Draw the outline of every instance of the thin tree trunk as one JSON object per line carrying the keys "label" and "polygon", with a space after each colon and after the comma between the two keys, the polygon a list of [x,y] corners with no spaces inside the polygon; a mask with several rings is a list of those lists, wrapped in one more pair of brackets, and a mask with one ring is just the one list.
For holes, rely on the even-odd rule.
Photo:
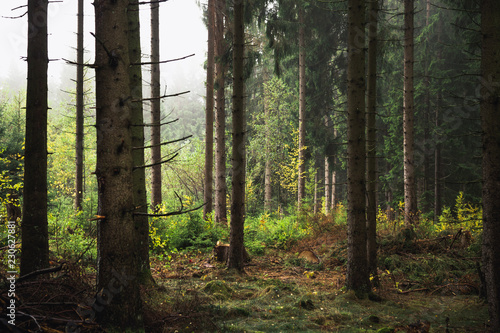
{"label": "thin tree trunk", "polygon": [[[336,170],[332,171],[331,184],[331,210],[335,212],[336,202],[336,188],[337,190],[336,181]],[[332,168],[335,168],[335,162],[333,166]]]}
{"label": "thin tree trunk", "polygon": [[377,30],[379,5],[378,0],[374,0],[370,3],[369,14],[369,28],[368,26],[369,37],[367,75],[368,79],[367,88],[367,147],[367,201],[366,199],[367,237],[368,267],[370,274],[377,279],[374,280],[378,283],[377,272],[377,246],[376,237],[377,223],[376,219],[377,213],[376,190],[377,186],[377,170],[376,155],[377,133],[376,127],[377,77]]}
{"label": "thin tree trunk", "polygon": [[403,120],[404,142],[404,185],[405,207],[405,227],[409,228],[413,226],[418,218],[416,190],[414,155],[414,89],[413,80],[414,76],[413,72],[414,56],[414,0],[404,0],[404,94],[404,107]]}
{"label": "thin tree trunk", "polygon": [[[424,161],[423,166],[424,170],[423,187],[423,205],[422,210],[426,213],[430,211],[431,197],[430,192],[430,188],[432,176],[431,167],[430,168],[431,153],[429,148],[430,134],[430,115],[431,107],[430,78],[429,71],[431,54],[427,53],[424,60],[424,65],[425,71],[424,76],[425,97],[424,122],[424,140],[423,144],[424,148]],[[426,26],[429,26],[430,22],[431,5],[430,0],[426,0]],[[430,47],[430,43],[427,36],[426,41],[427,47]]]}
{"label": "thin tree trunk", "polygon": [[224,0],[217,0],[216,21],[216,61],[215,65],[216,73],[216,90],[215,139],[216,155],[215,166],[215,197],[214,204],[215,222],[223,226],[227,226],[227,215],[226,198],[227,194],[226,173],[226,141],[225,134],[226,126],[225,103],[225,78],[227,69],[227,65],[224,60],[224,55],[227,49],[224,37],[224,17],[226,5]]}
{"label": "thin tree trunk", "polygon": [[75,199],[74,204],[75,210],[82,210],[83,190],[84,145],[84,82],[84,43],[84,4],[83,0],[78,0],[78,5],[77,52],[77,62],[76,93],[76,148],[75,146],[76,162],[75,189]]}
{"label": "thin tree trunk", "polygon": [[[271,168],[271,159],[268,157],[271,156],[271,149],[269,139],[271,134],[270,129],[270,116],[269,103],[265,96],[264,99],[264,108],[265,118],[264,116],[266,136],[265,141],[265,149],[267,157],[265,163],[264,182],[265,192],[264,205],[266,213],[271,211],[272,194],[271,173],[272,175]],[[267,72],[265,80],[267,83],[268,77],[267,79]]]}
{"label": "thin tree trunk", "polygon": [[481,5],[481,26],[482,42],[481,79],[481,110],[483,158],[483,188],[482,192],[483,210],[483,235],[482,258],[486,287],[487,298],[490,317],[489,326],[489,332],[500,332],[500,241],[500,180],[500,53],[500,31],[498,25],[500,21],[500,2],[493,0],[482,0]]}
{"label": "thin tree trunk", "polygon": [[442,205],[441,200],[442,196],[441,185],[441,178],[442,170],[440,134],[441,119],[440,112],[441,98],[441,94],[442,93],[438,92],[437,97],[437,102],[435,114],[435,145],[434,158],[435,162],[434,171],[434,221],[437,222],[439,221],[439,217],[442,212]]}
{"label": "thin tree trunk", "polygon": [[205,151],[205,163],[204,176],[205,180],[204,189],[204,204],[203,216],[205,220],[208,214],[212,212],[213,208],[212,196],[213,194],[213,146],[214,98],[214,75],[215,59],[214,55],[215,51],[215,0],[208,0],[208,40],[207,63],[206,97],[206,108]]}
{"label": "thin tree trunk", "polygon": [[[435,161],[434,172],[434,221],[437,222],[439,221],[439,217],[442,212],[442,187],[441,183],[442,179],[442,175],[441,142],[441,116],[440,114],[442,102],[442,97],[441,90],[438,90],[436,98],[435,121],[435,132],[434,136],[435,146],[434,157]],[[437,28],[438,44],[442,43],[441,42],[442,26],[442,20],[439,20]],[[442,53],[440,49],[437,54],[437,61],[440,61],[442,57]]]}
{"label": "thin tree trunk", "polygon": [[299,142],[298,164],[299,162],[298,171],[298,210],[300,210],[302,202],[305,197],[305,140],[306,92],[305,62],[305,30],[304,11],[301,7],[299,10]]}
{"label": "thin tree trunk", "polygon": [[[129,67],[129,73],[130,87],[132,99],[131,108],[132,130],[132,147],[143,147],[145,139],[144,132],[143,100],[142,67],[139,65]],[[153,279],[150,268],[149,253],[149,224],[148,217],[144,215],[134,215],[137,232],[138,252],[140,257],[139,276],[138,280],[142,284],[148,284],[153,282]],[[128,33],[130,63],[141,64],[141,45],[139,15],[139,7],[138,0],[129,0],[128,21],[129,19],[129,35]],[[145,168],[134,168],[133,175],[133,189],[135,212],[147,213],[148,209],[146,186]],[[141,166],[145,165],[144,149],[133,149],[132,153],[134,166]]]}
{"label": "thin tree trunk", "polygon": [[137,252],[137,232],[134,219],[132,136],[131,94],[128,73],[130,65],[128,42],[128,23],[127,10],[129,6],[129,0],[117,0],[112,2],[105,0],[95,0],[94,5],[95,10],[96,64],[96,121],[97,147],[96,174],[98,185],[98,245],[98,267],[96,303],[102,306],[102,310],[96,313],[98,321],[105,326],[119,327],[123,331],[127,329],[139,329],[142,325],[142,308],[138,280],[140,256]]}
{"label": "thin tree trunk", "polygon": [[238,1],[234,3],[233,52],[233,73],[234,77],[233,82],[233,118],[232,123],[233,127],[232,172],[232,197],[230,231],[230,244],[228,260],[228,268],[234,268],[239,270],[243,270],[244,250],[244,227],[245,205],[245,186],[246,164],[245,127],[244,90],[244,43],[245,45],[243,16],[244,10],[244,1]]}
{"label": "thin tree trunk", "polygon": [[313,214],[317,214],[318,202],[318,180],[319,182],[318,175],[318,171],[315,172],[314,185],[314,193],[313,210]]}
{"label": "thin tree trunk", "polygon": [[49,253],[47,207],[47,116],[48,110],[47,97],[48,87],[47,80],[48,58],[47,33],[47,18],[48,0],[28,0],[28,41],[27,60],[28,64],[27,81],[25,153],[24,165],[25,169],[24,176],[23,219],[21,226],[22,238],[22,245],[20,274],[24,275],[49,266]]}
{"label": "thin tree trunk", "polygon": [[367,267],[367,243],[366,220],[366,208],[365,204],[366,188],[365,174],[366,168],[365,103],[365,73],[364,34],[365,22],[365,0],[348,0],[348,69],[347,73],[348,85],[348,105],[347,138],[348,142],[347,151],[347,169],[348,203],[347,211],[348,227],[348,259],[346,277],[346,287],[357,292],[366,293],[370,291],[369,273]]}
{"label": "thin tree trunk", "polygon": [[[336,183],[337,177],[337,175],[335,170],[337,162],[337,156],[333,156],[331,160],[332,162],[331,169],[333,169],[332,173],[331,186],[331,204],[330,209],[334,212],[335,212],[337,200],[337,195],[336,197],[337,189]],[[333,132],[334,138],[337,138],[338,133],[337,128],[334,124]]]}
{"label": "thin tree trunk", "polygon": [[[329,211],[331,198],[330,193],[330,186],[331,188],[330,179],[330,171],[329,158],[331,158],[328,153],[325,157],[324,166],[324,199],[324,211],[325,215],[328,215]],[[327,130],[330,126],[329,116],[325,116],[325,126]]]}
{"label": "thin tree trunk", "polygon": [[161,160],[161,117],[160,84],[160,55],[159,24],[159,9],[160,3],[152,1],[150,6],[151,8],[151,69],[151,120],[152,125],[151,132],[151,144],[154,148],[151,148],[151,154],[152,164],[156,164],[151,169],[152,173],[151,198],[151,205],[156,209],[162,202],[162,183],[161,164],[159,163]]}
{"label": "thin tree trunk", "polygon": [[324,164],[325,172],[325,179],[324,177],[325,190],[324,197],[325,195],[324,204],[324,211],[325,215],[328,215],[329,213],[330,204],[331,200],[330,191],[331,184],[330,183],[330,169],[329,165],[328,156],[327,157],[326,155]]}

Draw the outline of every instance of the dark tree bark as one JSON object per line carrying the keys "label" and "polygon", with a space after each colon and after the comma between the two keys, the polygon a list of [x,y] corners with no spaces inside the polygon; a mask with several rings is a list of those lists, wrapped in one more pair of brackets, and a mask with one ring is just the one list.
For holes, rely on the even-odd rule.
{"label": "dark tree bark", "polygon": [[[264,210],[269,213],[271,212],[272,196],[272,185],[271,180],[272,174],[271,165],[272,163],[270,158],[266,158],[265,164],[264,177]],[[269,138],[271,134],[270,126],[270,117],[269,102],[265,95],[264,100],[264,111],[265,115],[264,118],[266,135],[265,142],[265,147],[266,155],[271,157],[271,147]],[[264,81],[268,83],[268,75],[266,72]]]}
{"label": "dark tree bark", "polygon": [[215,52],[215,0],[208,0],[208,38],[207,61],[206,99],[206,110],[205,145],[205,155],[204,182],[204,199],[203,218],[206,219],[208,214],[212,212],[213,208],[213,161],[214,113],[214,82]]}
{"label": "dark tree bark", "polygon": [[96,174],[98,185],[98,214],[100,218],[98,225],[98,269],[96,302],[102,304],[102,311],[97,312],[97,320],[105,326],[118,327],[122,329],[139,329],[142,325],[142,305],[139,290],[139,265],[141,258],[136,246],[138,234],[134,219],[133,167],[132,146],[132,97],[129,81],[129,72],[130,66],[128,41],[128,16],[129,0],[97,0],[93,3],[95,8],[96,68],[96,119],[97,149]]}
{"label": "dark tree bark", "polygon": [[306,94],[305,60],[306,56],[305,43],[305,30],[304,11],[301,7],[299,10],[299,143],[298,164],[299,162],[298,171],[298,208],[300,211],[301,204],[305,197],[305,138]]}
{"label": "dark tree bark", "polygon": [[25,153],[25,160],[23,210],[23,218],[21,227],[22,237],[22,245],[20,274],[24,275],[49,266],[49,253],[47,207],[47,116],[48,110],[47,97],[48,87],[47,80],[48,58],[47,33],[47,18],[48,0],[28,0],[28,41],[27,60],[28,64],[27,81]]}
{"label": "dark tree bark", "polygon": [[227,217],[226,198],[227,194],[226,173],[226,141],[225,134],[226,126],[225,103],[225,78],[227,69],[227,65],[224,56],[227,51],[224,35],[225,28],[224,20],[226,5],[225,0],[217,0],[216,13],[216,61],[215,65],[216,73],[216,95],[215,132],[216,159],[215,162],[215,195],[214,206],[215,222],[223,226],[227,226]]}
{"label": "dark tree bark", "polygon": [[369,24],[368,28],[369,44],[368,48],[367,73],[368,80],[367,85],[367,127],[366,131],[367,135],[367,201],[366,199],[367,236],[368,266],[369,272],[373,277],[377,277],[377,246],[376,237],[377,223],[376,219],[377,213],[377,204],[376,200],[377,180],[376,146],[377,142],[376,117],[377,87],[377,35],[378,15],[379,7],[378,0],[373,0],[369,6]]}
{"label": "dark tree bark", "polygon": [[348,205],[347,209],[348,229],[348,259],[346,277],[346,288],[361,293],[369,292],[370,288],[369,275],[367,265],[367,243],[366,220],[366,183],[365,179],[366,163],[365,106],[365,56],[364,51],[365,29],[365,0],[348,0],[348,70],[347,74],[348,84],[348,109],[347,138],[348,142],[347,153],[347,167]]}
{"label": "dark tree bark", "polygon": [[152,125],[151,132],[151,154],[152,164],[154,164],[151,169],[152,173],[151,198],[151,204],[155,208],[162,203],[162,178],[160,161],[161,161],[161,124],[160,75],[160,51],[159,28],[159,9],[160,3],[152,1],[150,6],[151,10],[151,91],[151,121]]}
{"label": "dark tree bark", "polygon": [[404,159],[404,185],[405,207],[405,227],[409,228],[413,226],[418,218],[414,157],[414,86],[413,82],[414,74],[413,68],[414,60],[414,0],[404,0],[404,98],[403,107],[404,111],[403,115]]}
{"label": "dark tree bark", "polygon": [[244,80],[244,46],[245,42],[244,33],[244,1],[238,1],[234,3],[233,50],[233,89],[232,132],[233,145],[232,152],[232,195],[230,233],[230,245],[228,263],[228,268],[243,270],[244,258],[244,233],[245,199],[246,155],[245,136],[245,129]]}
{"label": "dark tree bark", "polygon": [[77,66],[76,89],[76,145],[75,149],[76,157],[75,193],[75,198],[74,205],[76,210],[82,210],[83,190],[83,178],[84,156],[84,63],[84,35],[84,4],[83,0],[78,0],[78,9],[77,48]]}
{"label": "dark tree bark", "polygon": [[[435,165],[434,166],[434,221],[437,222],[439,221],[439,217],[442,212],[442,182],[443,168],[441,154],[441,117],[442,93],[439,89],[436,96],[435,121],[435,130],[434,139],[435,143],[434,152]],[[438,40],[438,44],[442,43],[441,42],[442,26],[442,20],[439,20],[437,30]],[[442,54],[441,50],[439,50],[436,57],[438,62],[442,59]]]}
{"label": "dark tree bark", "polygon": [[[131,106],[132,134],[132,147],[137,147],[132,152],[133,162],[134,166],[141,166],[145,165],[144,149],[139,147],[144,147],[144,143],[145,137],[144,133],[143,99],[142,69],[140,65],[135,65],[130,67],[129,72],[130,88],[132,101]],[[153,282],[153,279],[150,268],[149,253],[149,223],[147,215],[134,215],[135,227],[137,231],[137,243],[140,260],[139,265],[139,275],[138,279],[141,284],[148,284]],[[129,32],[128,37],[130,62],[137,64],[141,63],[141,47],[139,13],[139,0],[129,0],[128,20],[129,22]],[[140,167],[133,170],[133,188],[135,212],[143,213],[147,213],[148,209],[146,183],[145,168]]]}
{"label": "dark tree bark", "polygon": [[500,183],[500,51],[500,32],[499,28],[500,16],[500,2],[493,0],[482,0],[481,5],[482,60],[481,65],[481,119],[482,125],[483,189],[482,193],[483,207],[483,236],[482,257],[490,319],[489,332],[500,332],[500,241]]}

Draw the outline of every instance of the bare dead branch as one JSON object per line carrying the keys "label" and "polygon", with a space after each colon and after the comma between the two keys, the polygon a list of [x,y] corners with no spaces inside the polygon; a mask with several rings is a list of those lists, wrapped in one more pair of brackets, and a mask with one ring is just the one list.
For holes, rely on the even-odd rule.
{"label": "bare dead branch", "polygon": [[134,147],[131,149],[146,149],[155,147],[160,146],[166,145],[182,141],[192,137],[192,135],[191,135],[178,139],[174,140],[165,142],[158,144],[146,146],[140,147]]}
{"label": "bare dead branch", "polygon": [[159,64],[173,62],[186,59],[187,58],[194,56],[195,55],[194,53],[180,58],[179,58],[167,60],[156,62],[150,62],[132,63],[130,65],[138,66],[136,65],[146,65]]}
{"label": "bare dead branch", "polygon": [[60,271],[62,269],[63,265],[60,265],[60,266],[42,269],[29,273],[19,277],[16,282],[20,282],[27,279],[40,275],[49,273],[56,272]]}
{"label": "bare dead branch", "polygon": [[172,160],[180,154],[178,153],[176,153],[170,158],[166,160],[150,164],[146,165],[138,166],[134,166],[133,169],[134,170],[141,168],[146,168],[170,162]]}
{"label": "bare dead branch", "polygon": [[167,122],[159,124],[152,124],[152,123],[136,125],[130,125],[133,126],[141,126],[148,127],[161,126],[170,124],[178,121],[179,119],[178,117],[177,119]]}
{"label": "bare dead branch", "polygon": [[158,97],[146,98],[139,100],[132,100],[132,102],[150,101],[153,100],[166,98],[179,96],[185,94],[190,93],[190,91],[184,91],[184,92],[173,94],[160,96]]}

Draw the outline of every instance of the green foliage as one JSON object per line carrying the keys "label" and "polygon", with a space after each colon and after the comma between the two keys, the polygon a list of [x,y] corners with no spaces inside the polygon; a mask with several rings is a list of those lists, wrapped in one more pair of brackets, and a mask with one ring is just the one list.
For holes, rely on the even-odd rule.
{"label": "green foliage", "polygon": [[83,206],[81,211],[74,211],[73,206],[72,197],[62,197],[53,202],[53,206],[48,215],[49,229],[49,239],[50,251],[57,260],[73,260],[76,262],[81,262],[87,264],[95,264],[97,257],[97,234],[96,221],[89,218],[91,210],[95,203],[91,202],[90,198],[83,199]]}
{"label": "green foliage", "polygon": [[0,206],[1,204],[0,212],[8,205],[16,207],[20,206],[18,199],[22,196],[24,165],[24,115],[21,110],[21,105],[24,99],[24,95],[20,93],[11,100],[0,105]]}
{"label": "green foliage", "polygon": [[258,217],[251,217],[246,219],[245,226],[245,244],[251,253],[258,254],[263,253],[265,247],[281,249],[287,249],[298,241],[311,233],[311,227],[307,222],[299,220],[296,215],[272,217],[270,214],[265,213]]}
{"label": "green foliage", "polygon": [[482,207],[479,205],[475,205],[465,200],[463,192],[460,192],[456,199],[455,205],[453,208],[444,206],[442,215],[439,218],[439,222],[436,226],[436,231],[439,232],[445,231],[456,232],[461,229],[470,231],[475,236],[479,235],[482,231]]}
{"label": "green foliage", "polygon": [[[228,229],[214,224],[211,216],[207,219],[203,221],[202,211],[195,211],[184,214],[165,217],[156,217],[150,220],[150,248],[153,253],[160,254],[185,250],[199,250],[210,251],[215,245],[218,240],[223,240],[227,239],[228,234]],[[166,213],[170,210],[163,204],[157,213]]]}

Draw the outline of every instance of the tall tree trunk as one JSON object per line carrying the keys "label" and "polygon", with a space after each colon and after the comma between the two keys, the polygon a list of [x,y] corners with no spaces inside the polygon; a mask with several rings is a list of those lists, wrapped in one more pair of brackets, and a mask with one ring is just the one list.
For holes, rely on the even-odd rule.
{"label": "tall tree trunk", "polygon": [[244,1],[238,1],[234,3],[233,50],[233,92],[232,129],[233,133],[232,164],[232,195],[230,233],[230,244],[228,260],[228,268],[234,268],[239,270],[243,270],[244,258],[244,227],[245,205],[245,187],[246,165],[245,129],[244,80],[244,46],[245,42],[244,33],[244,23],[243,19],[244,9]]}
{"label": "tall tree trunk", "polygon": [[365,0],[348,0],[348,67],[347,71],[348,87],[348,105],[347,138],[348,142],[347,151],[347,170],[348,202],[347,212],[348,226],[348,259],[346,277],[346,287],[357,292],[364,293],[370,291],[369,273],[367,267],[367,251],[366,210],[365,204],[366,188],[365,174],[366,168],[365,111],[365,56],[364,52]]}
{"label": "tall tree trunk", "polygon": [[20,274],[24,275],[49,266],[49,253],[47,207],[47,116],[48,110],[47,97],[48,87],[47,80],[48,58],[47,33],[47,18],[48,0],[28,0],[28,41],[27,60],[28,64],[27,81],[25,153],[25,160],[23,208],[23,219],[21,227],[22,237],[22,245]]}
{"label": "tall tree trunk", "polygon": [[116,326],[122,329],[136,329],[142,327],[142,307],[139,290],[138,280],[140,256],[137,252],[137,231],[135,227],[134,216],[132,133],[131,95],[128,72],[130,67],[128,41],[128,22],[127,11],[130,0],[119,0],[113,1],[98,0],[94,1],[96,49],[95,61],[96,69],[96,119],[97,149],[96,174],[98,185],[98,214],[100,218],[98,225],[98,269],[96,302],[103,306],[101,311],[96,313],[98,321],[106,326]]}
{"label": "tall tree trunk", "polygon": [[98,214],[101,218],[98,223],[98,279],[97,284],[100,295],[96,300],[106,306],[96,315],[101,323],[122,328],[137,328],[142,326],[142,307],[138,285],[139,265],[141,257],[136,248],[138,233],[135,226],[134,213],[132,134],[132,104],[128,72],[130,68],[127,9],[129,8],[129,0],[117,0],[113,2],[105,0],[94,1],[95,15],[96,54],[95,58],[96,70],[96,117],[97,149],[96,174],[98,185]]}
{"label": "tall tree trunk", "polygon": [[485,277],[487,298],[490,317],[489,332],[500,332],[500,245],[499,241],[500,237],[500,136],[500,34],[499,26],[500,22],[500,2],[493,0],[482,0],[481,7],[482,59],[481,64],[481,116],[482,126],[483,188],[482,192],[483,210],[483,233],[482,258]]}
{"label": "tall tree trunk", "polygon": [[299,10],[299,143],[298,164],[299,162],[298,171],[298,208],[300,211],[301,204],[305,197],[305,129],[306,97],[306,88],[305,65],[305,30],[304,11],[301,7]]}
{"label": "tall tree trunk", "polygon": [[[430,134],[430,122],[431,100],[429,67],[430,67],[431,54],[427,51],[424,61],[424,77],[425,104],[424,115],[424,140],[423,144],[424,148],[423,179],[423,204],[422,209],[425,214],[430,211],[431,198],[430,189],[432,174],[430,165],[431,153],[429,148]],[[431,5],[430,0],[426,0],[426,26],[429,26],[430,22]],[[429,38],[426,36],[426,45],[428,49],[430,45]]]}
{"label": "tall tree trunk", "polygon": [[376,147],[377,141],[376,119],[377,85],[377,35],[378,15],[379,7],[378,0],[374,0],[370,2],[369,13],[369,20],[368,35],[369,37],[367,75],[368,79],[367,88],[367,147],[367,201],[366,199],[367,236],[368,268],[370,273],[373,277],[377,277],[377,248],[376,237],[377,223],[376,219],[377,213],[377,204],[376,200],[377,178]]}
{"label": "tall tree trunk", "polygon": [[151,146],[152,144],[151,152],[152,164],[157,164],[151,167],[152,174],[151,199],[151,204],[155,208],[162,203],[162,176],[161,172],[162,168],[160,163],[161,159],[161,116],[160,83],[160,50],[159,27],[159,9],[160,3],[153,1],[150,6],[151,10],[151,98],[151,121],[152,125],[151,134]]}
{"label": "tall tree trunk", "polygon": [[[144,149],[143,148],[145,139],[144,132],[143,100],[142,81],[142,65],[132,65],[129,70],[129,75],[131,95],[132,101],[131,106],[132,134],[132,150],[133,163],[136,167],[145,165]],[[140,258],[139,267],[139,277],[138,279],[141,284],[153,283],[153,279],[150,268],[149,253],[149,223],[147,215],[134,215],[134,219],[138,233],[137,238],[138,246],[137,250]],[[128,12],[129,28],[128,40],[129,48],[129,57],[131,63],[140,64],[142,61],[139,14],[139,0],[129,0],[129,8]],[[147,213],[148,209],[146,183],[145,168],[140,167],[133,170],[133,188],[135,212]]]}
{"label": "tall tree trunk", "polygon": [[83,0],[78,0],[78,9],[77,48],[77,65],[76,88],[76,145],[75,149],[76,157],[75,193],[75,199],[74,204],[75,210],[82,210],[83,190],[84,145],[84,64],[83,66],[84,58],[84,35],[84,4]]}
{"label": "tall tree trunk", "polygon": [[[264,208],[266,212],[271,212],[272,192],[271,175],[272,177],[271,166],[271,159],[268,157],[271,156],[271,147],[269,138],[271,134],[270,129],[270,117],[269,102],[265,95],[264,100],[264,108],[265,118],[264,116],[266,136],[265,141],[265,149],[267,158],[265,162],[264,181],[265,192],[264,203]],[[267,73],[266,74],[265,82],[268,82]]]}
{"label": "tall tree trunk", "polygon": [[[442,95],[441,90],[438,90],[436,98],[434,139],[435,143],[434,157],[435,161],[434,172],[434,221],[437,222],[439,221],[439,217],[442,212],[442,183],[441,185],[443,171],[442,173],[441,144],[441,114],[440,114],[442,102]],[[442,20],[439,20],[437,28],[438,44],[442,43],[441,42],[442,28]],[[437,58],[436,61],[440,61],[442,57],[442,53],[440,49],[437,54]]]}
{"label": "tall tree trunk", "polygon": [[413,72],[414,56],[414,0],[404,0],[404,103],[403,123],[404,139],[404,186],[405,208],[405,227],[409,228],[413,226],[418,218],[415,175],[414,154],[414,87],[413,80],[414,76]]}
{"label": "tall tree trunk", "polygon": [[437,222],[439,221],[439,217],[442,212],[442,201],[441,203],[442,193],[441,189],[442,187],[441,183],[442,173],[441,148],[440,140],[441,140],[440,134],[441,118],[440,114],[441,98],[441,93],[442,92],[438,91],[437,96],[437,102],[435,114],[435,145],[434,158],[435,162],[434,169],[434,221]]}
{"label": "tall tree trunk", "polygon": [[214,75],[215,59],[214,55],[215,51],[215,0],[208,0],[208,40],[207,63],[206,97],[206,108],[205,151],[205,163],[204,176],[205,180],[204,189],[204,200],[205,204],[203,210],[204,219],[206,219],[208,214],[212,212],[213,208],[212,195],[213,197],[213,142],[214,102]]}
{"label": "tall tree trunk", "polygon": [[215,222],[227,227],[227,215],[226,198],[227,194],[226,173],[226,141],[225,134],[226,126],[225,103],[225,79],[227,68],[224,58],[227,49],[224,36],[224,20],[226,4],[224,0],[217,0],[216,15],[216,61],[215,65],[216,73],[216,90],[215,139],[216,155],[215,166],[215,195],[214,206]]}

